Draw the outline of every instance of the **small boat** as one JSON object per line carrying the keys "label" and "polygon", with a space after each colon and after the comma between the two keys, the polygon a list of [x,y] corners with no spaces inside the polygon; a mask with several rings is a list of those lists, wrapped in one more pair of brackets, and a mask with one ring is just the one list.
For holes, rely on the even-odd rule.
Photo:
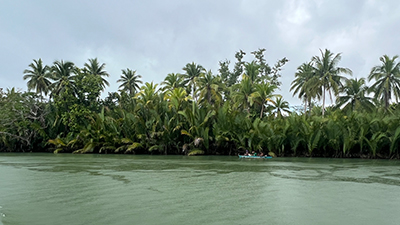
{"label": "small boat", "polygon": [[245,158],[256,159],[260,159],[258,158],[262,159],[261,158],[265,159],[269,159],[273,157],[269,156],[254,156],[242,155],[238,155],[240,159],[241,158]]}

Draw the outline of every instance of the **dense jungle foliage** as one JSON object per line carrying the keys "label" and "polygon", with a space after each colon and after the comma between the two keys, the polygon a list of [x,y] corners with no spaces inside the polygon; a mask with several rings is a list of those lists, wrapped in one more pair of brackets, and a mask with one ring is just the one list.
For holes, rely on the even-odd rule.
{"label": "dense jungle foliage", "polygon": [[[231,70],[229,61],[221,61],[219,71],[215,74],[196,63],[188,63],[181,72],[168,74],[162,83],[142,83],[141,76],[135,70],[123,69],[119,81],[119,91],[110,93],[102,100],[101,93],[109,84],[106,79],[109,75],[105,69],[105,64],[98,62],[97,58],[91,59],[81,68],[68,61],[56,61],[50,66],[44,65],[41,59],[34,60],[24,72],[23,79],[27,80],[28,92],[19,91],[14,88],[0,91],[0,151],[14,152],[95,153],[168,154],[215,154],[234,155],[249,150],[280,156],[352,157],[375,158],[399,158],[400,124],[400,108],[397,104],[400,92],[400,64],[396,62],[398,57],[383,56],[367,77],[372,86],[367,87],[365,78],[353,79],[351,69],[339,67],[341,54],[335,54],[327,50],[321,51],[321,55],[312,57],[310,61],[298,66],[290,91],[304,101],[304,106],[293,109],[279,94],[280,90],[280,71],[288,60],[284,57],[271,67],[264,58],[265,48],[251,52],[255,59],[249,63],[243,60],[245,52],[239,50],[235,56],[236,60]],[[325,107],[327,96],[335,101],[334,106]]]}

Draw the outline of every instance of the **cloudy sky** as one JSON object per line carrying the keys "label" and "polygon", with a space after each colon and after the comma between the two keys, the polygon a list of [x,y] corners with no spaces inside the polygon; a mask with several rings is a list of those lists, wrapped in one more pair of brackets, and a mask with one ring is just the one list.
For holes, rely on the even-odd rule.
{"label": "cloudy sky", "polygon": [[90,58],[98,58],[100,62],[106,63],[106,69],[110,74],[109,81],[111,85],[105,92],[117,91],[118,87],[116,80],[121,76],[121,69],[131,68],[143,76],[143,81],[160,83],[168,73],[183,73],[182,69],[188,62],[195,62],[216,73],[218,72],[218,62],[227,59],[231,61],[233,66],[235,52],[241,49],[247,53],[245,60],[249,61],[254,60],[250,52],[262,48],[266,48],[266,59],[271,66],[279,59],[286,57],[290,60],[282,72],[282,84],[280,93],[293,105],[300,104],[300,100],[295,97],[289,92],[290,84],[299,65],[310,60],[312,56],[320,54],[319,49],[329,49],[335,53],[342,53],[342,60],[339,66],[351,68],[355,77],[366,77],[372,67],[379,64],[379,57],[385,54],[392,56],[400,54],[399,44],[400,38],[400,4],[394,0],[379,1],[375,0],[283,0],[279,1],[265,0],[95,0],[0,0],[0,88],[16,87],[26,91],[26,83],[23,79],[23,72],[34,59],[42,58],[45,64],[50,65],[56,60],[68,60],[80,67]]}

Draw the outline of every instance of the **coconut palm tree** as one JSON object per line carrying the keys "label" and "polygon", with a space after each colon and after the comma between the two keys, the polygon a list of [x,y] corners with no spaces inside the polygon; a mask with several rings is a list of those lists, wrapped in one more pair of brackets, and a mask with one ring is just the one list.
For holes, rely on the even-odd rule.
{"label": "coconut palm tree", "polygon": [[128,67],[125,71],[123,68],[121,78],[116,81],[123,83],[118,87],[121,89],[127,91],[129,91],[129,94],[132,96],[136,93],[139,88],[139,82],[141,85],[142,81],[139,79],[143,76],[135,74],[137,72],[130,69]]}
{"label": "coconut palm tree", "polygon": [[283,112],[290,114],[290,111],[289,104],[287,101],[283,100],[282,96],[278,95],[277,95],[273,101],[272,100],[270,101],[271,103],[268,107],[276,116],[277,117],[281,118],[283,116]]}
{"label": "coconut palm tree", "polygon": [[59,61],[55,61],[54,64],[51,69],[52,74],[55,81],[52,85],[52,96],[59,95],[67,91],[71,90],[73,95],[77,94],[76,93],[75,80],[75,75],[73,74],[75,69],[74,63],[73,63],[69,61],[64,62],[63,60]]}
{"label": "coconut palm tree", "polygon": [[381,65],[373,67],[368,78],[369,82],[370,81],[375,78],[375,83],[371,85],[371,89],[375,94],[375,98],[381,98],[385,105],[385,109],[388,110],[390,100],[393,94],[397,102],[400,96],[400,63],[396,63],[397,55],[391,58],[386,55],[380,57]]}
{"label": "coconut palm tree", "polygon": [[200,95],[199,97],[201,102],[206,102],[211,105],[214,105],[214,103],[221,103],[222,101],[221,88],[222,84],[219,77],[214,76],[210,70],[205,73],[202,74],[198,79],[198,84],[200,91]]}
{"label": "coconut palm tree", "polygon": [[175,108],[175,112],[177,112],[180,110],[182,110],[182,105],[189,100],[190,100],[190,96],[188,96],[186,91],[181,87],[177,87],[179,88],[176,88],[167,92],[166,93],[164,99],[168,101],[169,108]]}
{"label": "coconut palm tree", "polygon": [[157,99],[159,97],[157,88],[158,84],[154,84],[153,82],[150,83],[146,82],[140,89],[140,91],[136,94],[136,98],[137,98],[139,103],[140,103],[144,106],[146,106],[150,108],[152,108],[155,106],[155,102]]}
{"label": "coconut palm tree", "polygon": [[267,83],[263,82],[259,84],[255,84],[254,87],[255,91],[251,94],[250,99],[251,104],[253,104],[255,102],[259,105],[261,106],[260,114],[260,118],[262,118],[264,113],[265,105],[266,107],[267,102],[269,102],[273,103],[272,97],[275,96],[273,93],[277,88],[277,86],[270,83]]}
{"label": "coconut palm tree", "polygon": [[359,79],[355,78],[357,79],[350,79],[346,81],[345,86],[341,88],[340,92],[344,94],[343,95],[339,95],[337,99],[336,98],[337,106],[337,107],[341,107],[344,106],[343,109],[347,109],[348,108],[352,111],[353,111],[359,108],[369,109],[369,110],[373,108],[375,106],[372,102],[372,98],[367,96],[368,87],[365,84],[365,79],[363,78]]}
{"label": "coconut palm tree", "polygon": [[304,100],[304,114],[306,114],[308,104],[310,103],[313,98],[320,97],[321,93],[320,90],[321,90],[317,84],[319,83],[319,80],[317,76],[315,76],[314,68],[311,61],[308,63],[304,63],[297,68],[297,72],[295,74],[295,80],[292,81],[290,91],[294,90],[293,92],[293,96],[297,94],[300,99],[303,98]]}
{"label": "coconut palm tree", "polygon": [[282,96],[277,96],[275,100],[276,101],[272,101],[272,107],[275,112],[277,116],[277,117],[281,117],[284,115],[281,113],[285,112],[289,114],[290,114],[289,105],[289,103],[287,101],[283,100]]}
{"label": "coconut palm tree", "polygon": [[251,95],[254,91],[254,87],[251,82],[251,81],[248,76],[244,75],[240,83],[233,86],[232,87],[233,91],[231,91],[232,95],[232,98],[234,102],[234,106],[238,108],[242,108],[243,110],[247,111],[248,115],[250,114],[250,99]]}
{"label": "coconut palm tree", "polygon": [[186,83],[184,81],[182,74],[176,73],[169,73],[165,78],[161,85],[163,85],[163,90],[165,91],[169,90],[171,91],[175,89],[175,88],[184,87]]}
{"label": "coconut palm tree", "polygon": [[245,72],[244,72],[249,78],[251,82],[251,83],[255,83],[258,78],[259,74],[259,70],[260,66],[255,63],[257,62],[253,61],[250,63],[245,63],[244,68]]}
{"label": "coconut palm tree", "polygon": [[29,64],[30,69],[28,69],[24,70],[24,74],[25,74],[23,78],[25,80],[29,79],[28,83],[27,81],[28,90],[34,90],[35,88],[36,93],[41,94],[47,95],[47,94],[50,90],[51,81],[50,80],[52,77],[50,72],[50,68],[47,65],[43,66],[42,58],[37,60],[33,60],[33,63]]}
{"label": "coconut palm tree", "polygon": [[100,64],[96,58],[93,59],[88,59],[89,63],[85,63],[84,66],[84,72],[97,76],[100,76],[102,80],[101,85],[103,89],[107,86],[109,86],[109,82],[104,78],[102,77],[109,77],[109,76],[108,72],[104,70],[105,66],[105,63]]}
{"label": "coconut palm tree", "polygon": [[192,89],[192,98],[193,100],[197,100],[196,95],[196,83],[195,85],[196,80],[205,70],[202,66],[193,62],[191,63],[186,64],[186,65],[183,69],[186,73],[184,76],[186,83],[187,81]]}
{"label": "coconut palm tree", "polygon": [[339,53],[335,55],[327,49],[324,51],[320,50],[321,54],[321,57],[315,56],[312,58],[315,74],[319,79],[323,95],[323,103],[322,114],[324,117],[325,109],[325,105],[326,91],[329,91],[332,100],[332,95],[331,90],[335,96],[339,93],[339,89],[342,85],[341,80],[346,79],[339,75],[342,73],[352,75],[352,71],[347,68],[337,67],[338,64],[341,59],[341,54]]}

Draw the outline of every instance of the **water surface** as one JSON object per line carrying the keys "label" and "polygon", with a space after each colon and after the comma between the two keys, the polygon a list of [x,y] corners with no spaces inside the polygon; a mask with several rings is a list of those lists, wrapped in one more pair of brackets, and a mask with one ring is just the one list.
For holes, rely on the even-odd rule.
{"label": "water surface", "polygon": [[277,158],[265,160],[253,159],[239,159],[235,157],[221,156],[197,157],[170,156],[97,155],[45,154],[0,154],[0,225],[38,225],[71,224],[75,225],[144,224],[276,224],[317,225],[324,224],[387,224],[400,224],[400,163],[396,161],[381,160],[298,158]]}

